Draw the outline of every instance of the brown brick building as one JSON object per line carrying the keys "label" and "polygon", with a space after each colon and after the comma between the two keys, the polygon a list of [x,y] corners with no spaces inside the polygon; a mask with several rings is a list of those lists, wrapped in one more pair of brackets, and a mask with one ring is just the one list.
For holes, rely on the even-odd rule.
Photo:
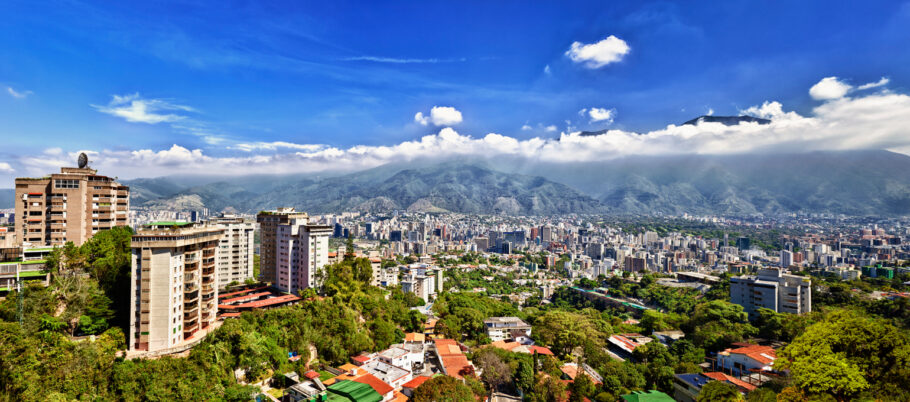
{"label": "brown brick building", "polygon": [[36,246],[46,245],[55,246],[62,245],[70,241],[80,246],[99,230],[128,225],[129,197],[129,187],[120,184],[110,177],[98,175],[96,170],[87,168],[62,167],[61,172],[40,178],[17,178],[15,182],[15,228],[18,243]]}

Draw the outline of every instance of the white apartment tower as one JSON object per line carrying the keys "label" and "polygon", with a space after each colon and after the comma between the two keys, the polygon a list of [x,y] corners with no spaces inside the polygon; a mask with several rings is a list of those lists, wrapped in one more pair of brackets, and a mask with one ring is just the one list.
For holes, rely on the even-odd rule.
{"label": "white apartment tower", "polygon": [[760,308],[766,308],[779,312],[799,314],[811,311],[811,281],[808,277],[786,274],[781,270],[777,269],[760,269],[757,276],[749,276],[731,277],[730,282],[730,302],[743,306],[744,311],[752,315]]}
{"label": "white apartment tower", "polygon": [[248,279],[253,277],[254,265],[254,238],[255,224],[236,216],[223,216],[208,220],[207,224],[224,230],[224,234],[221,239],[218,246],[220,251],[217,262],[218,282],[219,289],[223,289],[229,284],[233,282],[241,283]]}
{"label": "white apartment tower", "polygon": [[[273,245],[265,243],[266,237],[262,237],[262,248],[268,247],[275,251],[275,264],[272,285],[280,291],[295,294],[304,289],[320,287],[319,273],[328,263],[328,240],[332,233],[332,226],[309,224],[309,217],[303,213],[296,213],[291,210],[284,221],[274,223]],[[264,211],[261,216],[269,213]],[[275,215],[280,211],[274,211]]]}
{"label": "white apartment tower", "polygon": [[130,318],[128,343],[130,350],[153,352],[166,350],[179,346],[189,340],[198,339],[212,328],[216,320],[217,309],[216,262],[219,253],[218,244],[223,234],[223,229],[179,222],[158,222],[141,229],[132,238],[132,272],[130,286]]}

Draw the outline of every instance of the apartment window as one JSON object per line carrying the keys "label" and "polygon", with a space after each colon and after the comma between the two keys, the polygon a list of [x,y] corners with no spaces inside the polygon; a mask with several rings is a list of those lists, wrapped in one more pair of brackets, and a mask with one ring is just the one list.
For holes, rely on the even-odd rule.
{"label": "apartment window", "polygon": [[54,179],[54,187],[60,189],[75,189],[79,188],[79,180],[65,179]]}

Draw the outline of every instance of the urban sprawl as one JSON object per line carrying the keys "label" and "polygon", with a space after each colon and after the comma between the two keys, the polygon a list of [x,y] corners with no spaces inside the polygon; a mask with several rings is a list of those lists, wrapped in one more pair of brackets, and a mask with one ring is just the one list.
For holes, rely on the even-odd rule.
{"label": "urban sprawl", "polygon": [[[825,395],[841,400],[859,396],[875,399],[906,388],[906,382],[882,390],[879,385],[910,373],[907,356],[885,368],[859,365],[855,352],[837,342],[894,342],[893,351],[907,351],[907,300],[910,296],[910,220],[865,218],[832,215],[620,217],[583,215],[516,216],[397,212],[373,213],[339,211],[320,215],[283,206],[249,215],[232,211],[169,211],[130,206],[130,188],[88,167],[66,167],[46,177],[16,179],[15,209],[0,211],[0,294],[4,297],[4,317],[28,328],[30,294],[57,288],[70,273],[95,279],[99,251],[79,254],[102,234],[119,227],[130,227],[122,304],[122,343],[115,354],[125,359],[193,358],[243,324],[344,306],[355,314],[349,331],[364,332],[367,342],[346,341],[356,334],[336,333],[341,341],[329,344],[311,334],[295,336],[260,332],[262,352],[231,361],[227,382],[241,388],[242,400],[343,401],[437,400],[442,395],[494,401],[527,400],[695,401],[729,392],[747,400],[805,400]],[[115,327],[110,317],[101,322],[87,310],[65,320],[66,306],[44,314],[35,329],[59,333],[70,342],[96,342]],[[864,325],[879,330],[886,325],[902,328],[901,341],[863,338]],[[834,357],[810,354],[815,337],[844,337],[824,346]],[[825,324],[851,334],[823,333]],[[378,319],[391,314],[401,304],[400,318]],[[886,310],[895,307],[903,316],[889,316]],[[811,366],[837,374],[813,372]],[[877,358],[892,358],[878,350]]]}

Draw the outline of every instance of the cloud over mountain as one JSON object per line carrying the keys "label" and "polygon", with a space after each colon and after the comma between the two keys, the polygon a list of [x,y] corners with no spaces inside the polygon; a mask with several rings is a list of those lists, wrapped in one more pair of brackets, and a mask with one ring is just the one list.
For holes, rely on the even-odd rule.
{"label": "cloud over mountain", "polygon": [[[735,154],[789,151],[835,151],[865,149],[887,149],[905,152],[910,148],[910,96],[887,90],[876,92],[827,99],[805,116],[786,109],[780,102],[772,101],[744,109],[742,113],[772,119],[770,124],[745,123],[732,126],[705,122],[695,125],[669,125],[662,129],[641,133],[617,129],[608,130],[599,135],[581,135],[577,132],[561,134],[558,138],[538,137],[523,139],[496,133],[477,136],[461,133],[450,127],[442,128],[438,133],[392,145],[374,146],[360,145],[344,148],[330,146],[281,142],[245,144],[240,154],[220,155],[200,149],[192,149],[176,144],[166,149],[115,150],[111,149],[88,151],[94,165],[108,173],[127,178],[183,173],[225,174],[292,173],[364,169],[392,162],[401,162],[424,157],[475,156],[489,158],[507,156],[552,163],[563,161],[602,161],[630,155]],[[77,150],[67,154],[58,152],[45,155],[9,160],[10,169],[31,174],[45,174],[63,164],[73,164]],[[451,107],[434,107],[429,116],[421,116],[430,124],[452,124],[461,121],[461,113]]]}

